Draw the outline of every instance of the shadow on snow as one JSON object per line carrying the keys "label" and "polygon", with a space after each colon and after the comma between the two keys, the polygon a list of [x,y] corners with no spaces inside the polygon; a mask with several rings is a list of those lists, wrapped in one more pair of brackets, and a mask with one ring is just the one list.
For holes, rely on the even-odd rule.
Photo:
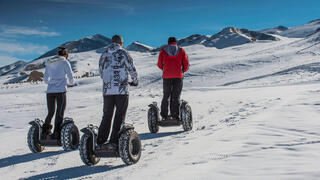
{"label": "shadow on snow", "polygon": [[27,178],[23,178],[23,179],[28,180],[48,179],[67,179],[78,178],[84,176],[100,173],[110,171],[116,169],[125,167],[127,165],[121,165],[112,167],[106,166],[97,166],[91,167],[83,165],[84,166],[73,167],[65,169],[55,171],[42,174],[33,176]]}
{"label": "shadow on snow", "polygon": [[147,133],[139,134],[140,139],[142,140],[146,140],[160,138],[168,136],[177,135],[182,133],[185,131],[178,131],[176,132],[171,132],[155,133]]}
{"label": "shadow on snow", "polygon": [[[9,157],[5,157],[7,158],[0,159],[0,168],[4,168],[5,167],[19,164],[36,160],[49,157],[52,156],[58,155],[68,152],[61,150],[61,151],[51,152],[46,152],[37,154],[33,153],[31,153],[20,155],[16,155]],[[71,151],[67,151],[69,152]]]}

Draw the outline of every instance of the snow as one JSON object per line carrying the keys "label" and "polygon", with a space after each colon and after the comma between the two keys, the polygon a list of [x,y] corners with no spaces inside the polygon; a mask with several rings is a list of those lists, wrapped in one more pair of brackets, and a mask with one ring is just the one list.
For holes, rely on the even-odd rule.
{"label": "snow", "polygon": [[287,30],[280,33],[279,34],[279,35],[287,37],[297,38],[301,38],[306,37],[309,35],[310,35],[319,28],[320,28],[320,20],[314,20],[316,21],[312,21],[304,25],[299,26],[290,28]]}
{"label": "snow", "polygon": [[[182,127],[160,128],[159,133],[150,135],[147,124],[147,115],[148,105],[154,101],[160,103],[162,96],[162,85],[161,72],[156,66],[158,53],[145,53],[130,51],[139,74],[139,87],[132,87],[126,121],[134,125],[142,140],[143,151],[139,163],[126,167],[120,158],[102,159],[95,167],[88,167],[83,164],[77,151],[64,152],[60,147],[48,147],[42,154],[32,154],[27,146],[26,137],[29,127],[28,122],[36,118],[44,119],[46,115],[45,84],[18,84],[0,85],[1,116],[0,123],[0,172],[5,179],[174,179],[317,179],[320,174],[319,169],[320,107],[320,79],[319,48],[308,48],[317,46],[318,41],[312,41],[308,38],[289,38],[275,35],[280,41],[260,41],[219,49],[196,44],[184,47],[190,58],[190,71],[185,74],[182,98],[190,103],[193,111],[194,127],[191,132],[183,132]],[[67,107],[65,116],[74,118],[77,126],[83,129],[88,123],[99,125],[102,115],[102,83],[99,76],[77,79],[79,86],[69,89]],[[93,51],[70,54],[70,61],[75,63],[76,77],[86,72],[97,73],[100,51]],[[0,76],[0,83],[4,82],[13,75]],[[42,64],[43,59],[37,61]]]}

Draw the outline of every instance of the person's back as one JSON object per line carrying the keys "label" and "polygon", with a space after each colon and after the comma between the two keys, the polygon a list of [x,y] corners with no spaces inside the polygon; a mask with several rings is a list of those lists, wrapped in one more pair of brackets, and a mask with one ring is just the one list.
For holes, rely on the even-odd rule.
{"label": "person's back", "polygon": [[171,78],[183,78],[183,73],[187,71],[189,68],[189,64],[187,55],[182,47],[179,47],[176,42],[172,42],[167,45],[163,46],[160,52],[159,57],[158,63],[158,67],[163,70],[163,77],[164,79]]}
{"label": "person's back", "polygon": [[121,95],[128,94],[128,71],[131,77],[134,82],[137,82],[137,74],[132,59],[128,53],[123,47],[116,43],[111,43],[107,48],[105,52],[100,59],[99,65],[100,67],[100,75],[104,82],[104,88],[103,86],[104,95]]}
{"label": "person's back", "polygon": [[61,56],[55,56],[47,61],[46,64],[46,68],[44,76],[44,80],[47,85],[48,83],[47,92],[48,93],[53,93],[66,92],[67,90],[67,76],[69,80],[69,84],[72,85],[74,80],[73,79],[72,72],[70,64],[66,59],[65,57]]}

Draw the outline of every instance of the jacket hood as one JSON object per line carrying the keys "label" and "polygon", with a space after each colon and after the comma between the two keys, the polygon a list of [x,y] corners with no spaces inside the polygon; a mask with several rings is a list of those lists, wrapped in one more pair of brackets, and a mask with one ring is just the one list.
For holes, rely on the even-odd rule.
{"label": "jacket hood", "polygon": [[121,45],[117,43],[111,43],[111,44],[107,46],[106,53],[112,53],[118,51],[119,49],[123,49]]}
{"label": "jacket hood", "polygon": [[66,60],[66,58],[62,56],[54,56],[54,57],[47,60],[46,63],[47,65],[51,64],[65,60]]}
{"label": "jacket hood", "polygon": [[180,51],[182,49],[178,46],[176,46],[178,45],[173,43],[171,44],[166,45],[162,48],[168,55],[172,56],[176,56]]}

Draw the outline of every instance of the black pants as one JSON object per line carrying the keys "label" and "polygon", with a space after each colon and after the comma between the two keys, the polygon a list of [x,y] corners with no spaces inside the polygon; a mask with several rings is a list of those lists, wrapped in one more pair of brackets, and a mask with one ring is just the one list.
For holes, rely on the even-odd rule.
{"label": "black pants", "polygon": [[[64,113],[66,106],[66,93],[64,92],[62,93],[48,93],[47,96],[47,102],[48,114],[45,120],[44,128],[44,132],[49,131],[51,128],[51,121],[55,113],[55,122],[54,133],[58,135],[60,135],[61,129],[61,125],[63,121]],[[56,105],[57,103],[57,107],[56,109]]]}
{"label": "black pants", "polygon": [[114,112],[114,108],[116,108],[115,116],[114,118],[111,136],[109,142],[118,144],[119,135],[118,134],[120,130],[121,125],[125,120],[126,113],[128,105],[129,96],[127,95],[111,95],[107,96],[104,96],[103,116],[99,129],[97,142],[98,144],[102,144],[107,141],[108,137],[110,133],[110,128],[112,123],[112,119]]}
{"label": "black pants", "polygon": [[179,117],[179,109],[180,97],[183,85],[183,80],[179,78],[171,78],[167,79],[163,79],[163,97],[161,105],[161,116],[165,118],[168,116],[168,100],[170,96],[170,112],[172,116],[172,117],[177,118]]}

